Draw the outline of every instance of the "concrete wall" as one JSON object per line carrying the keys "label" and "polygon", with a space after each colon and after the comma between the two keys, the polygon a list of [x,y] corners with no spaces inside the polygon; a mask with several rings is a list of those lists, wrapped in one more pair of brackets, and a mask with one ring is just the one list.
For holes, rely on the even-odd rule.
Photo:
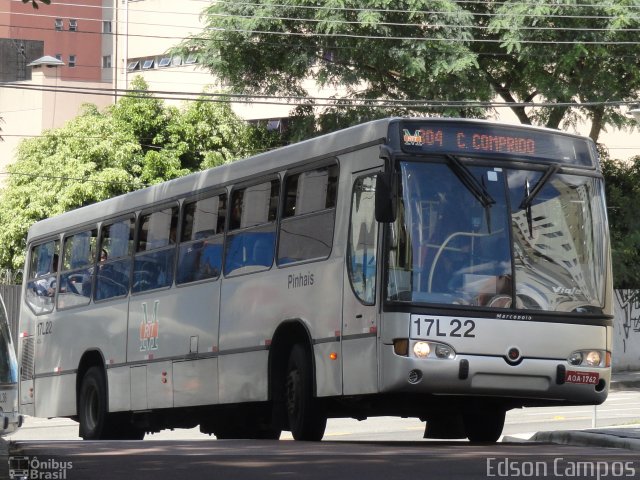
{"label": "concrete wall", "polygon": [[621,371],[640,370],[640,290],[616,290],[613,349],[612,356],[613,367],[614,371]]}

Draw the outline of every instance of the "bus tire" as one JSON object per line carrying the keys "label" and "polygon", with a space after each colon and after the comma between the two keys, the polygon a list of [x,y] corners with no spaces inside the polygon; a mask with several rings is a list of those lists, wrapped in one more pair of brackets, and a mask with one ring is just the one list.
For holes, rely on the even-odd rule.
{"label": "bus tire", "polygon": [[289,357],[285,382],[285,395],[289,427],[295,440],[310,441],[320,441],[324,434],[327,418],[313,394],[313,374],[311,360],[305,347],[300,344],[295,344],[292,349]]}
{"label": "bus tire", "polygon": [[486,410],[488,411],[468,413],[463,415],[464,426],[467,437],[471,442],[496,442],[500,437],[503,430],[505,419],[506,410]]}
{"label": "bus tire", "polygon": [[107,404],[106,383],[102,369],[98,367],[94,366],[89,368],[82,378],[82,382],[80,387],[78,409],[79,429],[79,433],[82,438],[86,440],[96,440],[108,438],[108,419]]}

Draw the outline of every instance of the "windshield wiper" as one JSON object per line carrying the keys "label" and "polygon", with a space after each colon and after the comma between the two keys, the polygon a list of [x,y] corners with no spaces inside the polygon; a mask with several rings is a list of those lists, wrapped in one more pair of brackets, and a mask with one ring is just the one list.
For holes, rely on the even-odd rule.
{"label": "windshield wiper", "polygon": [[528,179],[525,189],[525,196],[522,201],[519,207],[521,209],[530,209],[532,202],[553,174],[554,174],[561,168],[557,165],[550,165],[545,172],[536,183],[533,188],[534,189],[529,190]]}
{"label": "windshield wiper", "polygon": [[521,209],[526,210],[526,216],[529,232],[530,239],[533,239],[533,234],[532,230],[533,226],[532,212],[531,205],[534,199],[538,194],[547,182],[560,168],[558,165],[550,165],[531,190],[528,178],[525,183],[525,188],[524,197],[519,207]]}
{"label": "windshield wiper", "polygon": [[452,155],[446,155],[449,167],[461,182],[474,196],[482,205],[485,209],[495,204],[496,202],[483,185],[478,181],[464,164],[456,157]]}

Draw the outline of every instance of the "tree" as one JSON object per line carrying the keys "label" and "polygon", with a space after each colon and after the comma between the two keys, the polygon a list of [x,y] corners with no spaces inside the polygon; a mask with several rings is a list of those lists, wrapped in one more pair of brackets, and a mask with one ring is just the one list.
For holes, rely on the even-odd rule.
{"label": "tree", "polygon": [[605,177],[607,202],[611,241],[614,278],[614,287],[621,289],[640,289],[640,271],[637,267],[640,263],[640,217],[637,212],[637,207],[640,203],[640,156],[633,157],[629,162],[623,162],[609,159],[605,156],[603,163],[603,173]]}
{"label": "tree", "polygon": [[189,105],[183,110],[167,106],[146,92],[148,86],[138,77],[132,84],[136,91],[102,112],[92,105],[86,105],[80,115],[61,128],[45,132],[41,137],[23,141],[19,147],[16,162],[8,167],[9,178],[0,196],[0,268],[22,268],[27,230],[36,221],[143,187],[234,160],[258,149],[271,146],[276,141],[259,128],[247,126],[233,114],[228,104],[208,102],[202,99]]}
{"label": "tree", "polygon": [[[377,116],[414,113],[482,117],[495,113],[492,109],[467,102],[489,102],[497,96],[507,103],[521,122],[557,128],[575,125],[581,117],[591,122],[591,137],[596,141],[601,130],[610,124],[620,127],[630,124],[617,102],[634,100],[640,87],[640,70],[637,66],[640,50],[634,30],[640,25],[636,7],[620,1],[584,2],[565,0],[561,2],[508,0],[501,2],[461,2],[454,0],[371,0],[365,4],[357,0],[330,0],[319,4],[312,0],[266,0],[259,2],[215,2],[203,12],[207,29],[180,45],[176,51],[198,53],[204,66],[228,83],[236,93],[263,94],[282,96],[309,96],[304,82],[311,78],[319,85],[343,88],[340,98],[355,101],[359,107],[325,106],[314,123],[306,119],[306,124],[330,129]],[[303,118],[309,116],[313,106],[327,102],[308,100],[295,112]],[[537,108],[524,107],[523,102],[539,104]]]}
{"label": "tree", "polygon": [[[22,3],[26,3],[24,4],[31,2],[32,6],[34,9],[38,9],[39,7],[37,0],[22,0]],[[41,4],[50,5],[51,1],[52,0],[39,0]]]}

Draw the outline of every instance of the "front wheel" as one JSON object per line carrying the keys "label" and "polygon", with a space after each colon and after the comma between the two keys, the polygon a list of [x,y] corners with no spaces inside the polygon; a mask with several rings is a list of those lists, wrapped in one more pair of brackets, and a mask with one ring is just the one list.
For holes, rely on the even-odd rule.
{"label": "front wheel", "polygon": [[285,394],[289,427],[295,440],[312,441],[320,441],[324,434],[327,419],[318,401],[313,394],[313,373],[311,359],[304,346],[296,344],[291,351],[288,362],[285,389]]}
{"label": "front wheel", "polygon": [[463,419],[465,432],[469,440],[473,442],[496,442],[500,437],[502,433],[504,425],[506,412],[503,410],[486,410],[488,411],[468,413],[463,415]]}

